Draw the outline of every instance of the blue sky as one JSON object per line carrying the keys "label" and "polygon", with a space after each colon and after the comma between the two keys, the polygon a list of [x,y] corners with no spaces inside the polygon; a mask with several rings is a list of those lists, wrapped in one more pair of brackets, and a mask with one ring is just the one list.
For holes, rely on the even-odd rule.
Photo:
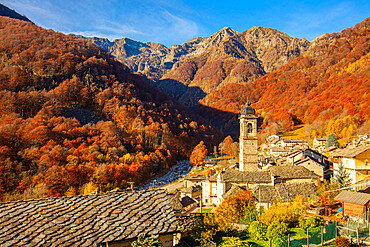
{"label": "blue sky", "polygon": [[342,1],[344,0],[326,1],[313,0],[309,1],[261,0],[220,1],[196,0],[0,0],[1,3],[26,16],[38,25],[65,33],[73,33],[88,36],[106,37],[111,40],[127,37],[144,42],[158,42],[169,46],[175,44],[182,44],[195,37],[202,36],[208,36],[227,26],[240,33],[254,26],[274,28],[286,33],[291,36],[311,40],[324,33],[338,32],[346,28],[351,27],[369,17],[370,11],[370,0],[364,0]]}

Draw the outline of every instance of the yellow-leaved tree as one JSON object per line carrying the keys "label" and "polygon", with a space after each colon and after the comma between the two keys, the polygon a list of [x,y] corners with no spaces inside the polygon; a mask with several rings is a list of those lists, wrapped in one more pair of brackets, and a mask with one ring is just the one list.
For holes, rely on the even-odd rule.
{"label": "yellow-leaved tree", "polygon": [[281,222],[288,223],[293,221],[299,218],[303,213],[306,209],[306,204],[302,196],[297,196],[295,199],[289,202],[276,202],[267,210],[260,216],[259,220],[265,224],[265,225],[269,225],[274,222]]}
{"label": "yellow-leaved tree", "polygon": [[216,221],[222,226],[227,227],[231,223],[237,223],[248,217],[251,211],[255,210],[256,200],[251,191],[247,190],[242,190],[236,194],[229,197],[224,200],[218,207],[215,212]]}

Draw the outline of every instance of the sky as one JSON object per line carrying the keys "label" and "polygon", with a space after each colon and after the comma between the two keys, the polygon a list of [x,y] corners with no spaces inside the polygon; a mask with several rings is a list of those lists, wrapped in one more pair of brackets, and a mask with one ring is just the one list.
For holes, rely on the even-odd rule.
{"label": "sky", "polygon": [[27,17],[36,24],[42,27],[60,32],[107,38],[111,41],[126,37],[143,42],[155,42],[170,46],[176,44],[182,44],[195,37],[212,35],[224,27],[229,27],[238,32],[243,32],[254,26],[259,26],[276,29],[294,37],[312,40],[325,33],[339,32],[344,29],[351,27],[370,16],[370,0],[354,0],[350,1],[340,0],[326,1],[315,0],[297,1],[275,0],[268,1],[264,0],[227,0],[221,1],[215,0],[211,1],[205,0],[0,0],[1,3]]}

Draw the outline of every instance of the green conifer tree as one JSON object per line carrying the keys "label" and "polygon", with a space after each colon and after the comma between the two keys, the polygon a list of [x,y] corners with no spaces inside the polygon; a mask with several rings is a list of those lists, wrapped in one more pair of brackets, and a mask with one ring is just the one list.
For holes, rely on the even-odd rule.
{"label": "green conifer tree", "polygon": [[339,163],[338,170],[335,175],[333,179],[334,179],[334,182],[339,184],[340,188],[346,187],[350,185],[351,183],[351,179],[348,172],[345,168],[342,163]]}
{"label": "green conifer tree", "polygon": [[326,148],[333,147],[339,147],[339,145],[336,135],[333,133],[332,133],[327,137]]}

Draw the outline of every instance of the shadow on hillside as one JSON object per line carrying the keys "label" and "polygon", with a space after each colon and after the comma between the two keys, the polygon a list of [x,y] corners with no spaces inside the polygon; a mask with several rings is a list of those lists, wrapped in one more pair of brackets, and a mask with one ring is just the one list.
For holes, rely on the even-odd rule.
{"label": "shadow on hillside", "polygon": [[[239,118],[239,114],[231,112],[223,111],[203,105],[199,104],[192,108],[193,111],[204,118],[214,126],[220,130],[225,137],[229,135],[233,138],[234,141],[238,141],[240,133]],[[263,122],[263,118],[258,117],[257,122],[258,128],[260,128]]]}
{"label": "shadow on hillside", "polygon": [[152,82],[151,84],[158,89],[171,97],[175,99],[180,103],[188,107],[192,107],[198,104],[198,101],[206,96],[206,94],[203,90],[198,87],[189,87],[175,80],[169,79],[163,79],[165,80],[160,80],[156,82]]}
{"label": "shadow on hillside", "polygon": [[96,115],[93,111],[87,108],[84,108],[78,105],[74,105],[74,106],[67,108],[66,108],[63,110],[62,115],[63,116],[67,118],[76,118],[82,126],[83,125],[91,123],[91,124],[95,124],[100,121],[104,120]]}

